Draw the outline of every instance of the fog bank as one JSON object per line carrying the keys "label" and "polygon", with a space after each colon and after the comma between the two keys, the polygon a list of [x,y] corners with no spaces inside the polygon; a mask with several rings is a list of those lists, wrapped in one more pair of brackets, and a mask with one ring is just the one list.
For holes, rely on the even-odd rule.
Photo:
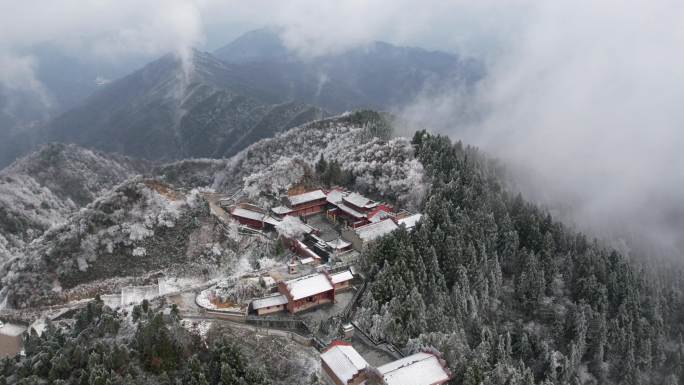
{"label": "fog bank", "polygon": [[684,244],[684,150],[684,49],[684,3],[671,1],[637,2],[539,2],[519,34],[488,67],[488,76],[473,95],[449,92],[435,98],[419,100],[403,112],[406,116],[433,128],[482,147],[508,164],[517,176],[519,186],[527,196],[546,204],[563,218],[612,239],[624,238],[660,248],[660,252],[681,257]]}

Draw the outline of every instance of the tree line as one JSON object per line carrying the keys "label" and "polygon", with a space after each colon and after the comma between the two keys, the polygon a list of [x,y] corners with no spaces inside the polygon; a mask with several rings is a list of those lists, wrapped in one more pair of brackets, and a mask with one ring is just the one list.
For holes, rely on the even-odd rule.
{"label": "tree line", "polygon": [[401,229],[372,245],[362,259],[369,283],[356,315],[357,322],[375,337],[385,339],[409,351],[432,346],[443,353],[455,374],[454,384],[684,384],[684,299],[682,274],[675,280],[660,280],[633,266],[620,254],[554,220],[550,214],[503,188],[500,166],[471,147],[422,131],[416,133],[411,142],[432,184],[423,204],[423,219],[412,232]]}
{"label": "tree line", "polygon": [[36,384],[73,385],[123,385],[148,384],[171,385],[252,385],[271,384],[263,368],[249,361],[238,345],[226,338],[219,338],[206,344],[196,335],[190,333],[180,325],[177,309],[173,307],[167,312],[152,309],[147,300],[133,308],[129,319],[105,305],[97,298],[77,313],[71,326],[49,324],[40,337],[34,331],[24,339],[25,355],[0,359],[0,384],[32,385]]}

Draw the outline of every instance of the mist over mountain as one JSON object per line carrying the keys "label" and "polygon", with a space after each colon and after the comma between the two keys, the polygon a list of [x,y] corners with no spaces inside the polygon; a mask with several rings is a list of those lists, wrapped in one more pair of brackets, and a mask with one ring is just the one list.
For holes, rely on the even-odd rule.
{"label": "mist over mountain", "polygon": [[166,385],[170,384],[313,385],[356,383],[379,385],[681,385],[684,381],[684,137],[684,50],[684,4],[675,0],[640,2],[437,1],[381,0],[371,2],[158,0],[76,1],[7,0],[0,9],[0,384]]}
{"label": "mist over mountain", "polygon": [[20,76],[15,76],[13,82],[0,82],[0,165],[5,165],[39,145],[44,141],[38,128],[51,119],[83,102],[86,98],[113,80],[123,76],[145,63],[138,58],[124,58],[117,60],[93,57],[73,48],[65,48],[54,42],[45,42],[21,49],[21,55],[28,59],[20,60],[12,66],[27,65],[30,71]]}
{"label": "mist over mountain", "polygon": [[45,128],[49,140],[73,143],[149,159],[180,159],[188,157],[214,157],[229,156],[254,141],[322,115],[322,111],[315,107],[284,101],[266,90],[255,87],[244,75],[207,53],[193,51],[192,64],[186,67],[180,59],[172,55],[164,56],[130,75],[113,82],[92,96],[82,105],[54,119]]}
{"label": "mist over mountain", "polygon": [[411,103],[420,95],[429,95],[443,90],[470,87],[484,76],[484,68],[482,63],[471,58],[463,58],[453,54],[410,47],[401,47],[383,42],[376,41],[340,52],[308,57],[303,57],[285,45],[277,28],[267,28],[249,32],[227,45],[215,51],[215,55],[224,61],[239,64],[244,68],[263,75],[254,77],[263,86],[294,99],[320,106],[328,111],[339,112],[361,108],[374,108],[384,110],[398,110]]}
{"label": "mist over mountain", "polygon": [[[247,33],[212,54],[194,49],[188,57],[169,54],[120,79],[99,86],[92,96],[46,123],[8,134],[1,162],[8,162],[42,141],[65,142],[148,159],[171,160],[192,157],[228,157],[250,144],[260,139],[330,113],[338,113],[359,108],[378,108],[388,110],[398,110],[421,95],[431,94],[445,88],[469,88],[484,75],[480,62],[441,52],[432,52],[417,48],[398,47],[385,43],[377,42],[337,54],[310,58],[301,58],[283,44],[276,29],[262,29]],[[62,88],[64,105],[75,102],[87,88],[78,81],[72,81]]]}

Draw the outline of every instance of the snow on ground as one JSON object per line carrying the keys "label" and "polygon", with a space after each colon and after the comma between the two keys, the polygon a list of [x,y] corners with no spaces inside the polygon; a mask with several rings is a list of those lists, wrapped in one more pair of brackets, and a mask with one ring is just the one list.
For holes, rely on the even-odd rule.
{"label": "snow on ground", "polygon": [[235,267],[235,268],[229,278],[237,278],[242,276],[245,274],[254,271],[249,261],[249,255],[246,253],[240,256]]}
{"label": "snow on ground", "polygon": [[132,304],[136,304],[141,302],[146,299],[150,300],[159,296],[159,285],[146,285],[144,286],[130,286],[122,288],[121,293],[121,303],[124,305]]}
{"label": "snow on ground", "polygon": [[302,345],[296,342],[280,333],[272,335],[265,335],[263,330],[256,332],[247,328],[237,328],[231,324],[220,322],[215,322],[212,329],[208,333],[208,338],[226,337],[239,344],[248,360],[264,367],[269,377],[273,379],[275,385],[309,384],[313,374],[320,377],[321,373],[320,354],[315,348]]}
{"label": "snow on ground", "polygon": [[180,321],[182,327],[189,331],[189,332],[199,336],[203,339],[205,339],[208,331],[210,330],[212,325],[212,321],[204,320],[192,320],[184,319]]}
{"label": "snow on ground", "polygon": [[250,146],[227,162],[225,172],[217,174],[213,185],[220,191],[230,191],[240,186],[256,204],[266,203],[266,196],[285,192],[290,186],[301,181],[307,168],[312,168],[322,155],[329,161],[338,161],[343,169],[350,171],[355,178],[355,189],[361,192],[392,198],[401,206],[411,210],[416,209],[425,193],[426,189],[422,165],[414,156],[410,140],[406,138],[395,138],[388,140],[372,137],[366,128],[357,126],[343,120],[332,119],[303,125],[279,134],[275,137],[262,140]]}
{"label": "snow on ground", "polygon": [[310,227],[303,223],[298,217],[292,216],[285,216],[281,222],[280,221],[276,227],[278,234],[292,239],[294,238],[298,238],[304,234],[309,232]]}
{"label": "snow on ground", "polygon": [[215,310],[218,308],[211,302],[210,297],[215,289],[211,288],[209,289],[204,290],[197,295],[196,300],[197,304],[201,307],[207,309]]}
{"label": "snow on ground", "polygon": [[162,277],[158,279],[159,295],[164,295],[177,292],[197,286],[207,282],[205,279],[197,277]]}
{"label": "snow on ground", "polygon": [[271,269],[282,264],[282,263],[272,258],[267,257],[263,257],[258,260],[258,261],[260,268],[266,270]]}

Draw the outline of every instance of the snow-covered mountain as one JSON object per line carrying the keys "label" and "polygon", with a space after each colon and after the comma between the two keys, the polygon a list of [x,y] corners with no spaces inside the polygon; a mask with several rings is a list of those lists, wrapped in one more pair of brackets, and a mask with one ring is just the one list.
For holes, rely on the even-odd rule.
{"label": "snow-covered mountain", "polygon": [[318,56],[314,58],[304,58],[287,48],[281,39],[277,28],[265,28],[246,33],[227,45],[215,51],[215,55],[223,61],[237,65],[246,73],[253,73],[254,84],[300,102],[316,105],[326,110],[339,113],[360,108],[371,108],[383,110],[397,109],[414,101],[419,96],[441,91],[446,87],[454,88],[469,87],[484,76],[484,66],[478,61],[439,51],[428,51],[420,48],[395,46],[384,42],[376,42],[342,52]]}
{"label": "snow-covered mountain", "polygon": [[348,183],[350,188],[399,203],[404,207],[416,208],[425,193],[422,167],[413,155],[413,150],[409,140],[403,137],[391,137],[391,132],[377,132],[376,127],[385,125],[387,117],[374,111],[361,111],[308,123],[255,143],[231,158],[223,160],[203,159],[189,159],[163,165],[154,171],[164,181],[175,186],[206,186],[220,192],[228,193],[241,190],[252,200],[258,201],[265,196],[282,194],[291,186],[300,182],[310,175],[315,164],[322,156],[326,161],[339,163],[342,169],[349,173]]}
{"label": "snow-covered mountain", "polygon": [[0,255],[3,247],[7,250],[21,247],[42,234],[47,229],[66,220],[67,216],[96,199],[98,195],[137,173],[143,172],[146,166],[143,162],[130,159],[122,156],[106,154],[86,149],[74,145],[48,144],[39,150],[20,159],[0,172]]}
{"label": "snow-covered mountain", "polygon": [[108,191],[92,203],[71,216],[62,224],[52,227],[1,267],[0,283],[8,305],[15,308],[58,303],[73,299],[91,296],[101,291],[114,292],[122,286],[143,280],[146,274],[161,270],[182,269],[186,275],[194,271],[199,275],[203,267],[220,265],[221,259],[233,256],[217,228],[206,203],[198,197],[198,192],[182,193],[154,180],[135,177]]}
{"label": "snow-covered mountain", "polygon": [[82,105],[63,114],[49,123],[45,129],[48,140],[77,144],[110,152],[116,152],[141,158],[170,160],[191,157],[215,157],[230,156],[255,141],[321,116],[322,112],[314,107],[284,100],[267,91],[254,86],[249,79],[233,67],[204,52],[193,51],[192,58],[184,61],[173,55],[164,56],[130,75],[111,83],[85,101]]}
{"label": "snow-covered mountain", "polygon": [[[120,79],[100,84],[92,95],[84,100],[81,96],[68,99],[63,108],[29,124],[24,122],[19,129],[14,117],[0,115],[0,166],[4,166],[42,143],[56,141],[148,159],[168,161],[201,157],[219,158],[232,156],[252,143],[285,130],[322,117],[362,108],[398,110],[422,97],[428,97],[447,88],[469,88],[483,76],[484,70],[480,62],[448,53],[405,47],[378,42],[339,53],[304,59],[288,49],[281,41],[277,30],[265,29],[247,33],[212,54],[195,50],[185,59],[169,54]],[[0,91],[0,106],[18,98]],[[23,111],[30,116],[36,115],[30,111]]]}
{"label": "snow-covered mountain", "polygon": [[[235,267],[237,253],[243,254],[248,250],[237,235],[225,230],[210,213],[209,205],[200,192],[205,188],[220,192],[232,192],[240,190],[255,203],[268,204],[266,196],[285,192],[288,188],[305,180],[321,156],[330,161],[337,161],[350,176],[348,186],[387,200],[398,202],[408,208],[419,204],[425,193],[422,167],[414,157],[411,144],[404,138],[390,138],[383,115],[371,112],[360,112],[305,124],[254,144],[233,157],[221,160],[205,159],[184,160],[153,168],[144,176],[129,176],[140,168],[124,161],[117,163],[112,158],[73,146],[54,145],[29,156],[6,170],[7,175],[18,175],[20,169],[31,174],[34,185],[24,187],[24,200],[40,206],[41,199],[52,203],[36,216],[32,207],[15,205],[14,216],[33,220],[30,227],[38,229],[14,248],[11,259],[0,268],[0,293],[6,296],[8,305],[19,308],[60,302],[93,294],[101,290],[110,292],[153,273],[181,271],[185,274],[206,275],[206,270],[216,271],[216,266]],[[64,159],[59,180],[73,180],[75,174],[82,175],[82,180],[62,186],[48,177],[51,169],[46,163],[55,151]],[[103,191],[105,184],[98,181],[99,174],[111,181],[123,178],[127,180]],[[81,185],[76,191],[64,190],[71,185]],[[109,169],[97,171],[98,166]],[[84,164],[93,164],[89,170]]]}

